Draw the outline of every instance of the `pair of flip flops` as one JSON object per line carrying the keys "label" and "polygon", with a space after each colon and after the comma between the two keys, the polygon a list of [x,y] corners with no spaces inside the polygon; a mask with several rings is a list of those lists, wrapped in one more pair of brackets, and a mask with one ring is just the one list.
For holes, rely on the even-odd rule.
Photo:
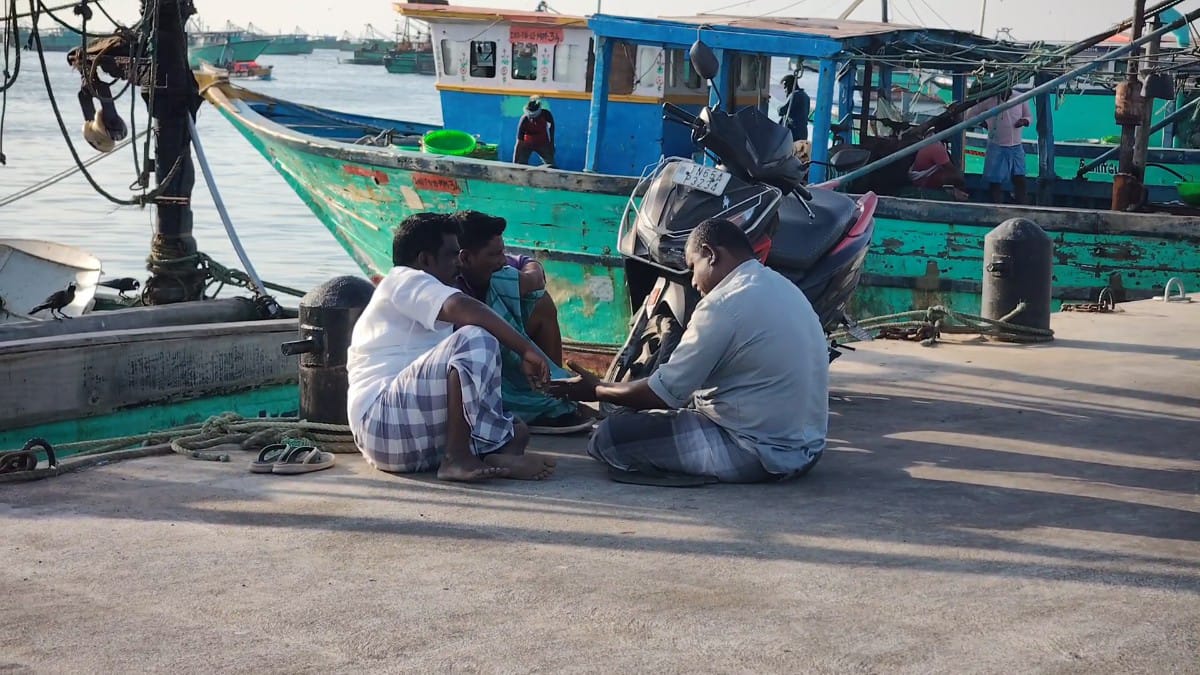
{"label": "pair of flip flops", "polygon": [[257,459],[250,464],[250,471],[254,473],[299,474],[314,472],[332,467],[335,463],[335,456],[331,453],[321,451],[314,446],[281,444],[266,445],[260,452]]}

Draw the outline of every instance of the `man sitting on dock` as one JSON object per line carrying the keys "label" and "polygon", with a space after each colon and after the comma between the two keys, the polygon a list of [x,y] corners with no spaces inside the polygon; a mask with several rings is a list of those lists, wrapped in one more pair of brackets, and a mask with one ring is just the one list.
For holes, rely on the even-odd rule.
{"label": "man sitting on dock", "polygon": [[[551,377],[566,378],[570,375],[562,369],[562,341],[555,304],[545,290],[546,278],[541,264],[529,257],[506,255],[502,236],[506,226],[505,219],[474,211],[461,211],[451,216],[457,224],[460,248],[460,274],[456,283],[459,289],[487,305],[521,334],[530,338],[551,361]],[[517,352],[502,349],[502,395],[505,409],[527,423],[532,433],[553,434],[575,433],[591,428],[593,421],[590,416],[582,415],[575,404],[563,401],[531,387],[521,368],[522,358]]]}
{"label": "man sitting on dock", "polygon": [[803,474],[817,461],[825,446],[828,412],[828,352],[822,327],[805,295],[786,278],[759,263],[743,230],[726,219],[710,219],[700,224],[689,237],[684,253],[696,288],[703,296],[670,359],[646,379],[617,383],[604,382],[570,364],[581,376],[575,380],[550,382],[549,391],[579,401],[604,401],[640,411],[613,415],[603,420],[589,442],[588,454],[609,465],[618,479],[639,482],[638,474],[650,478],[683,474],[728,482],[754,482]]}
{"label": "man sitting on dock", "polygon": [[444,214],[420,213],[404,219],[393,237],[393,268],[379,283],[366,309],[355,324],[348,353],[348,419],[357,445],[370,464],[389,472],[418,472],[437,469],[439,479],[469,481],[500,477],[541,480],[554,471],[554,460],[524,451],[530,437],[527,428],[504,411],[501,396],[500,344],[520,355],[522,372],[537,386],[545,382],[550,368],[540,349],[489,308],[455,288],[459,250],[456,222]]}
{"label": "man sitting on dock", "polygon": [[[1026,181],[1026,156],[1022,142],[1022,128],[1031,125],[1032,113],[1027,102],[1006,109],[986,121],[988,139],[983,176],[989,187],[991,200],[995,203],[1003,203],[1003,184],[1011,180],[1015,199],[1018,204],[1025,204],[1027,192]],[[1011,97],[1013,91],[1009,90],[1002,94],[985,99],[971,108],[964,114],[965,118],[970,118],[1000,105]]]}

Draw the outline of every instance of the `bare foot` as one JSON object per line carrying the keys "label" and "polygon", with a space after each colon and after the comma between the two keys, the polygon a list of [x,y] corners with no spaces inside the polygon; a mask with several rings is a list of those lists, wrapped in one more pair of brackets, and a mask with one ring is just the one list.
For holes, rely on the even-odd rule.
{"label": "bare foot", "polygon": [[555,458],[535,453],[528,453],[521,455],[517,455],[495,452],[484,456],[483,461],[490,466],[508,470],[507,478],[522,480],[544,480],[554,473],[556,462]]}
{"label": "bare foot", "polygon": [[453,460],[443,459],[437,472],[437,477],[442,480],[461,482],[471,482],[496,478],[509,477],[510,468],[500,465],[489,465],[474,456],[467,460]]}

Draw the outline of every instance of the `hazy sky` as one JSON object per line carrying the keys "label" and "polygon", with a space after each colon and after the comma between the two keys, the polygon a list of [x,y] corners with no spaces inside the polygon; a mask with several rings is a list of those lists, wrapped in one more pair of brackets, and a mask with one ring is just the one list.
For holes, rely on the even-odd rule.
{"label": "hazy sky", "polygon": [[[242,25],[252,22],[268,30],[290,31],[297,24],[310,33],[340,33],[348,29],[357,35],[368,22],[385,31],[394,25],[395,15],[388,0],[194,0],[202,18],[211,26],[223,25],[227,19]],[[1009,27],[1017,40],[1072,40],[1088,36],[1128,16],[1133,6],[1132,0],[988,0],[984,34],[992,37],[998,28]],[[751,15],[832,17],[840,14],[852,0],[652,0],[602,0],[604,13],[640,16],[692,14],[726,8],[724,12]],[[979,28],[982,0],[889,0],[893,21],[936,27],[950,27],[975,31]],[[588,14],[596,12],[596,0],[550,0],[550,6],[561,13]],[[538,0],[465,0],[454,4],[532,10]],[[118,17],[136,17],[138,0],[108,0],[105,5]],[[878,21],[882,0],[865,0],[852,17]],[[1200,0],[1187,0],[1182,9],[1200,6]]]}

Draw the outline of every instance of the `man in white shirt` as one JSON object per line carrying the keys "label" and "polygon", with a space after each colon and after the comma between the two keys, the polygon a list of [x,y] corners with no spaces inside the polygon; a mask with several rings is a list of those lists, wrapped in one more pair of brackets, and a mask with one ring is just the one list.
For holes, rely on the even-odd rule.
{"label": "man in white shirt", "polygon": [[418,213],[402,221],[393,238],[393,269],[381,280],[354,329],[348,355],[348,418],[357,446],[371,464],[384,471],[408,473],[437,469],[441,480],[469,481],[503,477],[535,480],[548,477],[554,470],[553,458],[523,452],[529,440],[529,430],[502,409],[500,344],[521,355],[522,369],[537,388],[548,380],[548,363],[538,348],[482,303],[454,288],[459,254],[456,223],[444,214]]}
{"label": "man in white shirt", "polygon": [[550,382],[550,392],[579,401],[605,401],[641,411],[612,415],[601,422],[590,441],[588,453],[611,467],[615,479],[642,482],[634,473],[654,479],[656,474],[696,476],[723,482],[755,482],[804,474],[816,463],[825,448],[828,419],[828,350],[821,324],[805,295],[791,281],[759,263],[744,232],[726,219],[708,219],[691,233],[684,251],[694,287],[703,295],[670,359],[645,379],[618,383],[603,382],[570,364],[581,376],[574,380]]}
{"label": "man in white shirt", "polygon": [[[1025,204],[1027,192],[1026,179],[1026,157],[1022,142],[1022,128],[1031,126],[1032,114],[1027,101],[1005,110],[985,122],[988,130],[988,139],[983,176],[988,184],[991,198],[994,203],[1001,203],[1003,199],[1002,184],[1011,180],[1015,199],[1018,204]],[[965,117],[969,118],[996,107],[1010,98],[1012,94],[1012,90],[979,102],[965,113]]]}

